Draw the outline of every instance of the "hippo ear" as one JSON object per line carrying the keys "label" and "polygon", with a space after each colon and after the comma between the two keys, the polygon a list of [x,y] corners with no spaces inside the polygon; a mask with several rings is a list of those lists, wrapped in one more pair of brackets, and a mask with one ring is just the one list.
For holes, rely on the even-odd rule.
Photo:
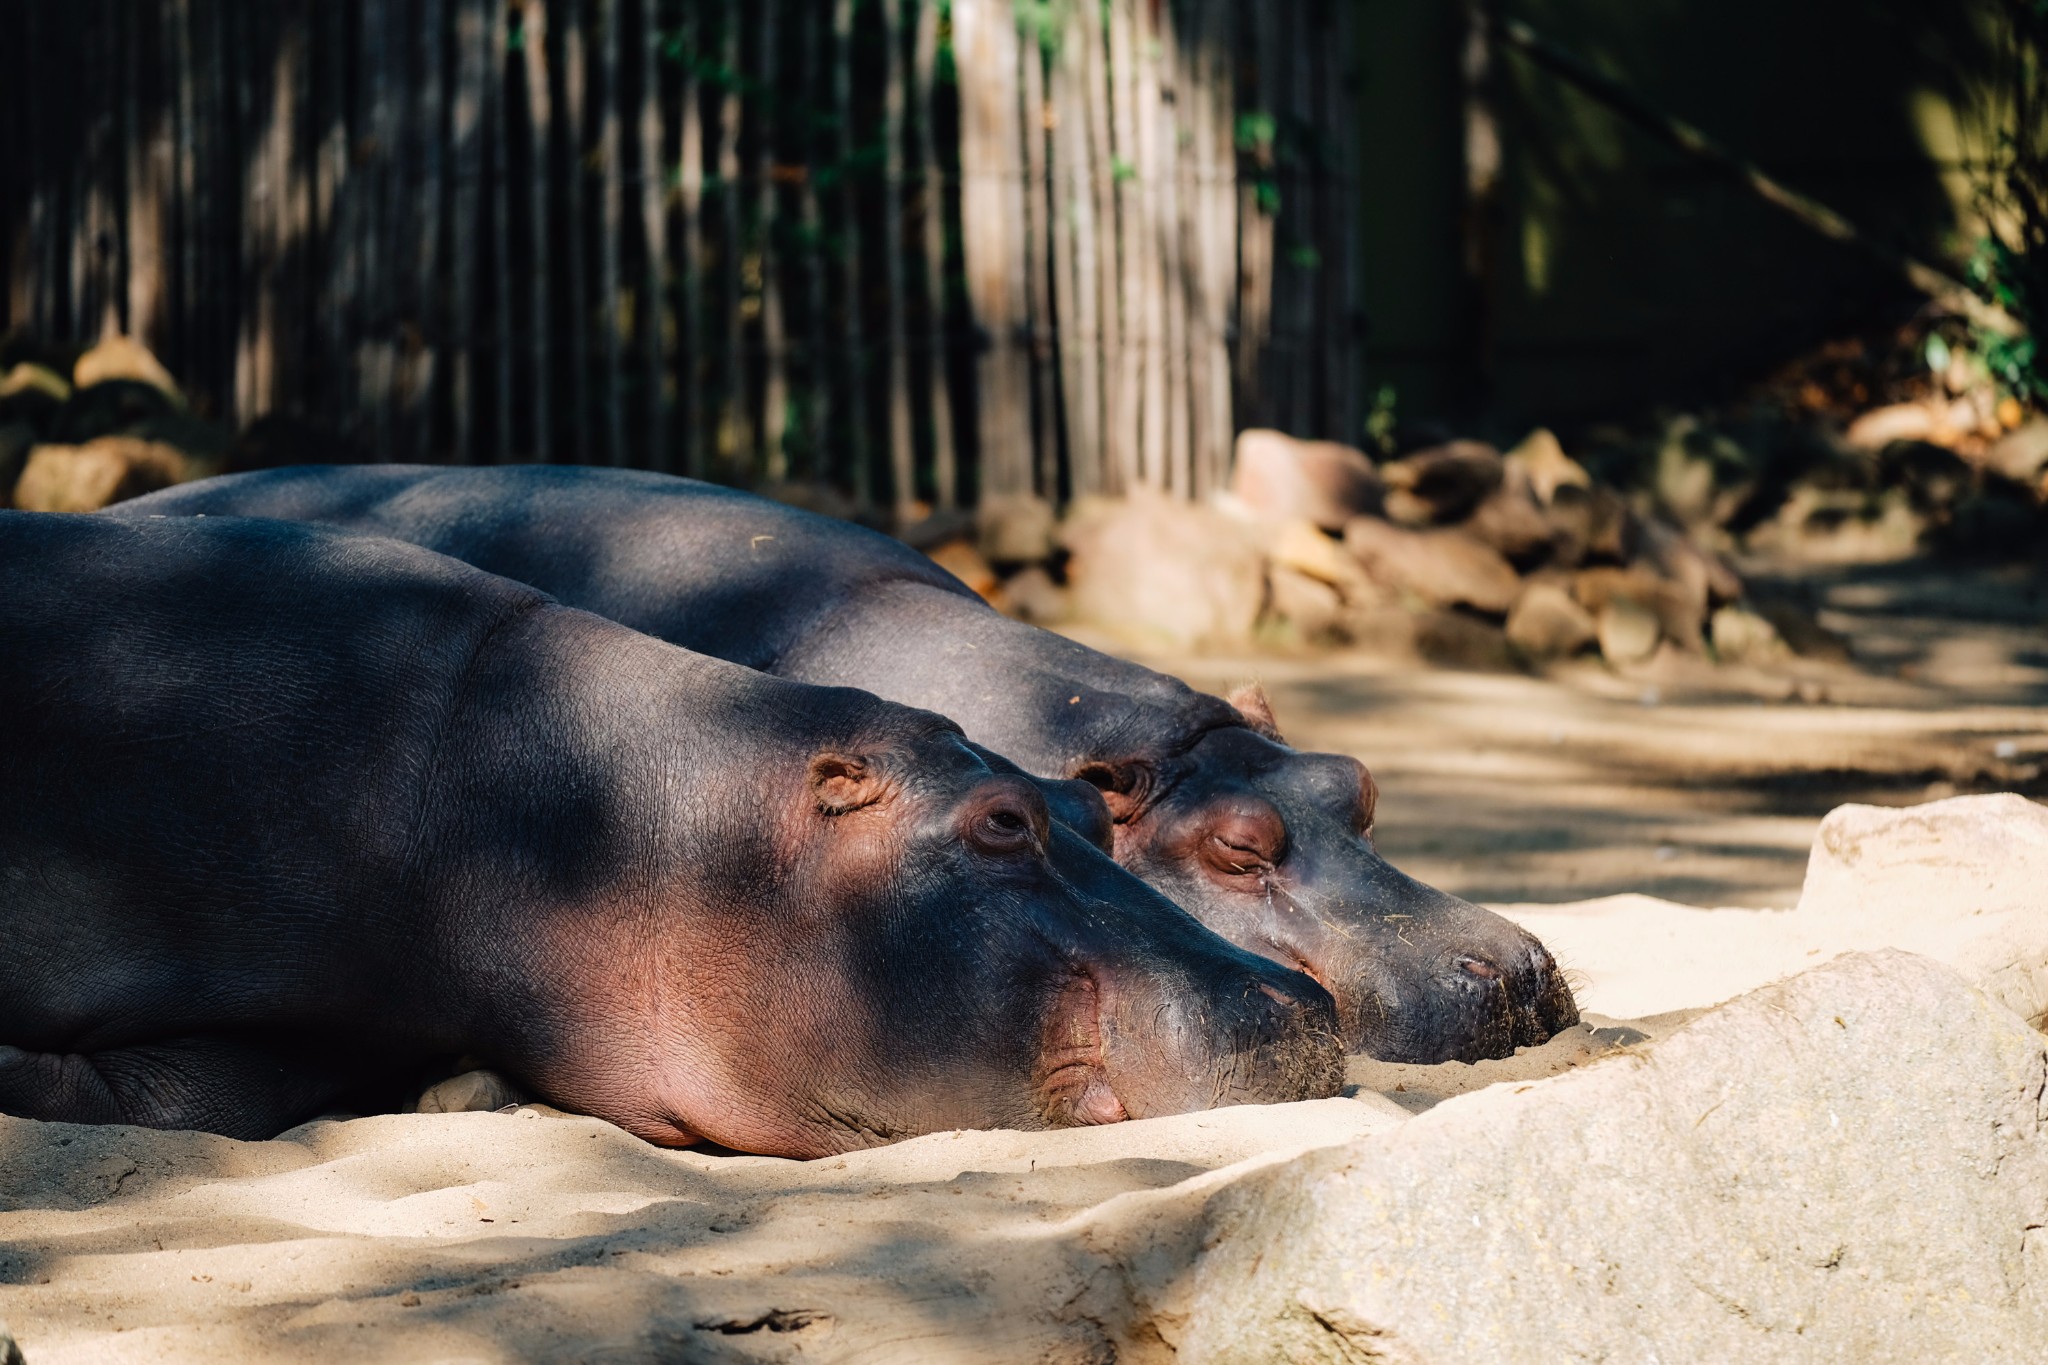
{"label": "hippo ear", "polygon": [[1256,733],[1276,743],[1284,743],[1270,701],[1261,684],[1254,682],[1240,687],[1229,696],[1228,701],[1244,718],[1249,727]]}
{"label": "hippo ear", "polygon": [[879,802],[886,794],[886,781],[858,756],[828,752],[816,757],[811,764],[810,779],[818,810],[828,816],[842,815]]}
{"label": "hippo ear", "polygon": [[1073,777],[1097,789],[1114,823],[1126,823],[1142,810],[1153,786],[1153,770],[1149,763],[1136,759],[1119,761],[1100,761],[1087,764],[1075,771]]}

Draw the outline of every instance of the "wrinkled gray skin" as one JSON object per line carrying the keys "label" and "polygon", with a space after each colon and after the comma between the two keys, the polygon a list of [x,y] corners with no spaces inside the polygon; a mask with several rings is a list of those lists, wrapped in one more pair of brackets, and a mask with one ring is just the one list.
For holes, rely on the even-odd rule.
{"label": "wrinkled gray skin", "polygon": [[434,1060],[472,1053],[534,1094],[671,1146],[707,1138],[745,1151],[811,1157],[943,1128],[1056,1126],[1333,1093],[1342,1076],[1331,1001],[1313,981],[1224,942],[1049,817],[1039,787],[993,767],[946,720],[851,690],[797,685],[679,649],[412,545],[277,522],[230,519],[137,521],[0,512],[0,712],[9,726],[0,805],[0,1112],[42,1119],[199,1128],[258,1139],[340,1103],[393,1094]]}
{"label": "wrinkled gray skin", "polygon": [[256,513],[408,539],[543,589],[568,602],[689,648],[791,679],[856,687],[952,717],[970,738],[1043,777],[1080,778],[1098,787],[1113,819],[1116,858],[1231,941],[1314,975],[1335,997],[1348,1046],[1384,1059],[1424,1063],[1501,1056],[1576,1022],[1576,1006],[1556,964],[1538,941],[1505,919],[1411,879],[1379,857],[1370,839],[1376,793],[1366,769],[1348,756],[1297,752],[1283,743],[1259,695],[1235,706],[1162,675],[1002,616],[922,555],[882,535],[712,485],[641,472],[541,467],[473,469],[373,466],[278,469],[191,484],[118,506],[119,516]]}

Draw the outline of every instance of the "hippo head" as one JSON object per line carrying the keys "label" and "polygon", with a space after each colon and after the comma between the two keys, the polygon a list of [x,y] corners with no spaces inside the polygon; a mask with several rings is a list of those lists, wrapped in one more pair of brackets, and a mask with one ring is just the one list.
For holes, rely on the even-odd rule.
{"label": "hippo head", "polygon": [[1342,1079],[1342,1052],[1331,998],[1310,978],[1218,937],[1047,812],[1063,791],[994,766],[940,719],[913,712],[921,727],[812,751],[764,822],[772,829],[741,865],[698,868],[698,882],[746,888],[706,911],[675,958],[691,998],[678,985],[657,1029],[675,1035],[673,1055],[643,1053],[639,1073],[664,1072],[617,1120],[649,1140],[673,1146],[702,1138],[754,1153],[812,1157],[957,1127],[1043,1128],[1105,1123],[1244,1102],[1279,1102],[1334,1094]]}
{"label": "hippo head", "polygon": [[1252,687],[1230,699],[1245,723],[1208,728],[1185,751],[1161,759],[1083,764],[1076,775],[1100,788],[1115,822],[1116,858],[1226,938],[1312,975],[1332,993],[1348,1048],[1383,1060],[1424,1064],[1501,1057],[1578,1022],[1576,1003],[1555,961],[1538,940],[1502,917],[1409,878],[1380,857],[1371,842],[1377,791],[1366,767],[1346,755],[1299,752],[1283,744],[1263,693]]}

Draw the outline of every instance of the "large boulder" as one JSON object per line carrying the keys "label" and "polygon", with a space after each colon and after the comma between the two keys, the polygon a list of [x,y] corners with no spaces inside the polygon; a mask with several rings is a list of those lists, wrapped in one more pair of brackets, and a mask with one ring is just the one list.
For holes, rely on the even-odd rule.
{"label": "large boulder", "polygon": [[102,437],[81,445],[38,445],[31,451],[13,491],[14,506],[23,510],[54,512],[88,512],[196,477],[204,470],[182,452],[165,445],[129,437]]}
{"label": "large boulder", "polygon": [[1548,1362],[1557,1360],[1806,1362],[2037,1361],[2048,1332],[2048,1040],[1946,968],[1907,953],[1855,954],[1728,1003],[1647,1049],[1532,1085],[1502,1085],[1446,1101],[1396,1130],[1249,1172],[1209,1199],[1196,1232],[1176,1241],[1158,1231],[1123,1248],[1138,1299],[1132,1358],[1161,1341],[1183,1362]]}
{"label": "large boulder", "polygon": [[1339,531],[1352,517],[1378,512],[1382,497],[1381,479],[1370,458],[1358,449],[1332,441],[1299,440],[1272,429],[1251,428],[1237,436],[1230,491],[1256,517],[1273,520],[1305,520],[1330,531]]}
{"label": "large boulder", "polygon": [[1180,646],[1241,644],[1250,639],[1266,602],[1266,561],[1253,529],[1215,509],[1140,489],[1124,500],[1084,499],[1076,504],[1060,534],[1071,556],[1067,566],[1070,618],[1140,640]]}
{"label": "large boulder", "polygon": [[1986,467],[2003,477],[2030,486],[2037,486],[2044,470],[2048,470],[2048,417],[2036,417],[2008,433],[1991,445],[1985,456]]}
{"label": "large boulder", "polygon": [[1400,528],[1378,518],[1360,517],[1347,524],[1344,544],[1375,581],[1390,589],[1412,594],[1431,606],[1462,605],[1496,615],[1505,614],[1521,592],[1521,581],[1512,565],[1500,553],[1457,527],[1420,531]]}
{"label": "large boulder", "polygon": [[111,381],[122,381],[143,384],[156,389],[181,410],[185,405],[184,396],[170,373],[145,345],[131,337],[114,336],[102,341],[80,355],[73,368],[72,379],[77,388],[83,389]]}
{"label": "large boulder", "polygon": [[1542,660],[1566,657],[1580,652],[1599,638],[1598,622],[1563,587],[1551,582],[1530,582],[1509,611],[1505,628],[1506,639],[1528,658]]}
{"label": "large boulder", "polygon": [[1560,489],[1569,487],[1589,492],[1593,485],[1589,472],[1566,454],[1556,436],[1546,428],[1536,428],[1502,458],[1507,478],[1525,482],[1543,505],[1548,506],[1554,502]]}

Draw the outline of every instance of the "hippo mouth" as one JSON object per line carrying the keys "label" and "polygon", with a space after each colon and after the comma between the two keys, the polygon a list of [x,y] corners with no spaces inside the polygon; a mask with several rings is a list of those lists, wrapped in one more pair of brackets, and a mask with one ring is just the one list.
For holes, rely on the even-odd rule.
{"label": "hippo mouth", "polygon": [[1042,1116],[1051,1127],[1093,1126],[1120,1122],[1130,1116],[1108,1077],[1102,1019],[1104,991],[1092,975],[1077,971],[1060,990],[1048,1015],[1036,1082]]}

